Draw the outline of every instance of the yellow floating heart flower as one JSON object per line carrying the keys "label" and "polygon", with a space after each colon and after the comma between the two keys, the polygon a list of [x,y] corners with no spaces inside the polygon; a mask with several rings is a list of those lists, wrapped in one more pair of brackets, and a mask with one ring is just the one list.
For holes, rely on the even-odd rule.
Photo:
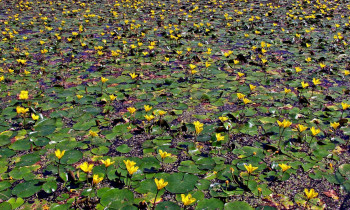
{"label": "yellow floating heart flower", "polygon": [[155,178],[154,180],[156,184],[158,190],[160,190],[169,184],[167,183],[169,182],[164,182],[164,179],[157,180],[159,179]]}
{"label": "yellow floating heart flower", "polygon": [[58,149],[55,151],[55,156],[60,160],[64,155],[65,154],[65,150],[61,151],[62,150]]}
{"label": "yellow floating heart flower", "polygon": [[345,110],[349,108],[350,106],[350,104],[349,104],[342,102],[341,105],[343,110]]}
{"label": "yellow floating heart flower", "polygon": [[221,134],[220,133],[216,133],[216,137],[217,141],[223,141],[225,138],[225,136],[221,136]]}
{"label": "yellow floating heart flower", "polygon": [[195,127],[196,133],[197,134],[201,133],[201,132],[203,129],[203,123],[198,122],[200,121],[196,121],[193,123]]}
{"label": "yellow floating heart flower", "polygon": [[19,99],[27,100],[28,98],[28,91],[23,91],[25,90],[21,91],[19,95]]}
{"label": "yellow floating heart flower", "polygon": [[219,116],[219,120],[222,122],[224,122],[228,120],[228,117],[224,116],[220,117]]}
{"label": "yellow floating heart flower", "polygon": [[101,82],[104,83],[108,81],[110,79],[104,78],[106,77],[101,77]]}
{"label": "yellow floating heart flower", "polygon": [[249,87],[251,91],[254,91],[256,88],[256,86],[251,84],[249,84]]}
{"label": "yellow floating heart flower", "polygon": [[302,71],[302,68],[300,67],[295,67],[296,72],[298,73],[298,72]]}
{"label": "yellow floating heart flower", "polygon": [[286,128],[290,126],[291,124],[292,126],[292,122],[288,121],[289,120],[284,119],[282,122],[278,120],[277,121],[277,122],[280,128],[281,127]]}
{"label": "yellow floating heart flower", "polygon": [[127,109],[130,114],[132,114],[136,112],[136,108],[132,107],[128,107]]}
{"label": "yellow floating heart flower", "polygon": [[31,116],[34,121],[38,120],[39,119],[39,115],[34,115],[36,114],[32,113]]}
{"label": "yellow floating heart flower", "polygon": [[252,102],[252,101],[246,98],[241,99],[243,100],[244,104],[247,104]]}
{"label": "yellow floating heart flower", "polygon": [[181,194],[182,201],[184,205],[185,206],[189,205],[195,202],[197,200],[195,199],[194,197],[193,199],[191,194],[188,194],[186,197],[185,194]]}
{"label": "yellow floating heart flower", "polygon": [[309,190],[305,188],[304,191],[305,194],[308,200],[315,198],[318,196],[318,193],[313,190],[315,189],[311,189]]}
{"label": "yellow floating heart flower", "polygon": [[78,167],[85,172],[86,173],[87,173],[91,172],[94,166],[94,164],[88,164],[88,162],[85,162]]}
{"label": "yellow floating heart flower", "polygon": [[117,97],[112,94],[113,95],[109,95],[110,100],[113,101],[114,101]]}
{"label": "yellow floating heart flower", "polygon": [[144,105],[144,108],[146,112],[148,112],[152,110],[152,106],[146,105]]}
{"label": "yellow floating heart flower", "polygon": [[312,81],[315,86],[321,84],[320,79],[313,78],[313,80]]}
{"label": "yellow floating heart flower", "polygon": [[309,86],[310,85],[306,82],[302,81],[301,84],[303,88],[305,88]]}
{"label": "yellow floating heart flower", "polygon": [[111,165],[115,163],[115,161],[111,161],[109,158],[106,160],[101,160],[101,162],[106,166],[104,167],[109,167]]}
{"label": "yellow floating heart flower", "polygon": [[161,151],[163,150],[159,149],[159,153],[162,159],[167,158],[165,157],[170,157],[171,155],[172,154],[165,151]]}
{"label": "yellow floating heart flower", "polygon": [[96,185],[102,181],[103,179],[103,177],[99,177],[99,175],[95,174],[97,175],[93,175],[93,184]]}
{"label": "yellow floating heart flower", "polygon": [[241,93],[237,93],[236,96],[237,94],[237,98],[241,100],[242,99],[246,96],[245,95]]}
{"label": "yellow floating heart flower", "polygon": [[282,164],[278,164],[279,166],[282,170],[284,172],[290,168],[292,167],[287,165],[283,163]]}
{"label": "yellow floating heart flower", "polygon": [[146,115],[144,116],[145,118],[148,122],[154,119],[154,116],[152,115]]}
{"label": "yellow floating heart flower", "polygon": [[298,124],[297,127],[299,131],[300,132],[306,131],[305,130],[309,127],[307,127],[301,124]]}
{"label": "yellow floating heart flower", "polygon": [[258,169],[258,167],[253,167],[250,163],[247,167],[247,165],[244,165],[245,168],[250,175],[253,171],[254,171]]}
{"label": "yellow floating heart flower", "polygon": [[19,114],[24,114],[28,112],[29,110],[29,108],[26,108],[18,106],[16,108],[16,112]]}
{"label": "yellow floating heart flower", "polygon": [[133,79],[137,78],[139,76],[135,73],[129,73],[129,76]]}
{"label": "yellow floating heart flower", "polygon": [[330,124],[333,129],[336,130],[340,125],[340,123],[336,122],[331,122]]}
{"label": "yellow floating heart flower", "polygon": [[321,130],[319,129],[315,129],[317,128],[313,127],[309,130],[311,130],[313,136],[315,136],[321,132]]}

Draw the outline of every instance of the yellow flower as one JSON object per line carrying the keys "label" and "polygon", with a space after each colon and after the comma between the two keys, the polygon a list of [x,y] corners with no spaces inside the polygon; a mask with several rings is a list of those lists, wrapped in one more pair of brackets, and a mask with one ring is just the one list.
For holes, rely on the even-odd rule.
{"label": "yellow flower", "polygon": [[139,167],[131,166],[126,166],[127,170],[130,175],[133,175],[133,173],[137,172],[137,171]]}
{"label": "yellow flower", "polygon": [[225,138],[223,135],[222,137],[220,133],[216,133],[216,137],[217,141],[221,141],[225,139]]}
{"label": "yellow flower", "polygon": [[292,122],[289,121],[285,119],[284,118],[283,122],[282,122],[278,120],[277,121],[277,122],[280,128],[281,127],[286,128],[290,126],[291,124],[292,126]]}
{"label": "yellow flower", "polygon": [[86,173],[87,173],[91,172],[94,166],[94,164],[88,164],[88,162],[85,162],[79,166],[81,170],[82,170]]}
{"label": "yellow flower", "polygon": [[317,128],[313,127],[309,130],[311,130],[313,136],[315,136],[322,131],[319,130],[321,129],[315,129]]}
{"label": "yellow flower", "polygon": [[341,105],[342,105],[342,109],[345,110],[349,108],[350,106],[350,104],[349,104],[342,102]]}
{"label": "yellow flower", "polygon": [[100,176],[96,174],[94,175],[93,176],[93,184],[96,185],[102,181],[103,179],[103,177],[98,177]]}
{"label": "yellow flower", "polygon": [[75,96],[79,99],[83,98],[83,95],[77,95]]}
{"label": "yellow flower", "polygon": [[[343,72],[345,76],[349,75],[350,73],[350,71],[348,70],[344,70]],[[1,80],[0,79],[0,81],[1,81]]]}
{"label": "yellow flower", "polygon": [[238,76],[241,77],[245,76],[244,75],[244,73],[240,72],[238,72]]}
{"label": "yellow flower", "polygon": [[198,66],[191,64],[189,64],[190,69],[192,70],[196,68]]}
{"label": "yellow flower", "polygon": [[318,196],[318,193],[313,190],[315,189],[310,189],[310,192],[309,190],[305,188],[304,191],[305,195],[306,195],[308,200],[309,200]]}
{"label": "yellow flower", "polygon": [[132,107],[128,107],[127,109],[130,114],[132,114],[136,112],[136,108]]}
{"label": "yellow flower", "polygon": [[239,64],[239,60],[234,59],[234,64]]}
{"label": "yellow flower", "polygon": [[198,72],[197,70],[191,70],[191,73],[192,75]]}
{"label": "yellow flower", "polygon": [[129,73],[129,76],[133,79],[137,78],[139,76],[135,74],[137,73]]}
{"label": "yellow flower", "polygon": [[126,167],[131,167],[136,165],[136,162],[128,160],[125,161],[124,159],[123,161]]}
{"label": "yellow flower", "polygon": [[17,59],[16,61],[21,64],[24,65],[26,64],[27,60],[23,59]]}
{"label": "yellow flower", "polygon": [[152,110],[152,106],[146,105],[144,105],[144,108],[146,112],[148,112]]}
{"label": "yellow flower", "polygon": [[321,63],[319,63],[320,67],[323,68],[326,66],[325,64]]}
{"label": "yellow flower", "polygon": [[28,91],[21,91],[19,95],[19,99],[27,100],[28,98]]}
{"label": "yellow flower", "polygon": [[112,94],[113,95],[109,95],[110,100],[113,101],[114,101],[117,97]]}
{"label": "yellow flower", "polygon": [[104,167],[108,167],[114,163],[115,163],[115,161],[111,162],[112,161],[108,158],[107,160],[101,160],[101,162],[106,166]]}
{"label": "yellow flower", "polygon": [[312,44],[306,43],[306,47],[309,48],[311,45]]}
{"label": "yellow flower", "polygon": [[18,106],[16,108],[16,112],[19,114],[24,114],[28,112],[29,110],[29,108],[26,108]]}
{"label": "yellow flower", "polygon": [[241,99],[243,100],[244,104],[247,104],[252,102],[252,101],[246,98]]}
{"label": "yellow flower", "polygon": [[160,190],[169,184],[167,183],[169,182],[164,182],[164,179],[157,180],[159,179],[155,178],[154,180],[156,184],[158,190]]}
{"label": "yellow flower", "polygon": [[330,122],[331,128],[332,126],[335,131],[340,125],[340,123],[336,122],[332,122],[331,124]]}
{"label": "yellow flower", "polygon": [[313,80],[312,80],[314,84],[314,85],[318,85],[321,84],[320,79],[313,78]]}
{"label": "yellow flower", "polygon": [[146,115],[144,116],[148,122],[149,121],[150,121],[154,119],[154,116],[152,115]]}
{"label": "yellow flower", "polygon": [[305,126],[301,124],[298,124],[297,129],[298,127],[299,132],[301,132],[305,131],[308,127]]}
{"label": "yellow flower", "polygon": [[188,194],[186,197],[185,194],[181,194],[182,201],[184,205],[185,206],[189,205],[195,202],[197,200],[195,199],[194,197],[193,199],[191,194]]}
{"label": "yellow flower", "polygon": [[55,152],[55,156],[60,160],[64,155],[65,154],[65,150],[61,151],[59,150],[61,149],[57,149]]}
{"label": "yellow flower", "polygon": [[167,157],[172,156],[170,155],[172,154],[165,151],[161,151],[163,150],[159,149],[159,153],[162,159],[166,158]]}
{"label": "yellow flower", "polygon": [[284,89],[285,94],[287,94],[291,92],[291,89],[285,88]]}
{"label": "yellow flower", "polygon": [[34,121],[35,119],[35,121],[39,119],[39,115],[35,115],[33,112],[31,116]]}
{"label": "yellow flower", "polygon": [[159,116],[162,116],[166,114],[167,112],[162,110],[158,110],[157,113]]}
{"label": "yellow flower", "polygon": [[4,76],[0,76],[0,82],[4,80],[5,79]]}
{"label": "yellow flower", "polygon": [[299,67],[295,67],[295,69],[297,73],[303,70]]}
{"label": "yellow flower", "polygon": [[249,84],[249,87],[251,91],[252,91],[256,89],[256,86],[251,84]]}
{"label": "yellow flower", "polygon": [[224,122],[228,120],[228,117],[224,116],[220,117],[219,116],[219,120],[222,122]]}
{"label": "yellow flower", "polygon": [[89,135],[93,137],[97,137],[98,136],[98,132],[97,132],[90,130],[89,131]]}
{"label": "yellow flower", "polygon": [[247,165],[244,165],[245,168],[249,174],[250,174],[257,169],[259,168],[257,167],[253,167],[250,163],[247,167]]}
{"label": "yellow flower", "polygon": [[305,59],[307,63],[308,62],[311,62],[312,59],[309,57]]}
{"label": "yellow flower", "polygon": [[237,98],[241,100],[242,99],[246,96],[245,95],[241,93],[237,93]]}
{"label": "yellow flower", "polygon": [[302,81],[301,84],[303,88],[305,88],[309,86],[310,85],[306,82]]}
{"label": "yellow flower", "polygon": [[198,122],[200,121],[196,121],[193,123],[195,126],[196,134],[202,133],[201,132],[203,129],[203,123]]}
{"label": "yellow flower", "polygon": [[101,82],[104,83],[108,81],[108,79],[103,77],[101,77]]}
{"label": "yellow flower", "polygon": [[292,167],[285,164],[281,163],[283,164],[278,164],[279,166],[282,170],[284,172],[290,168]]}

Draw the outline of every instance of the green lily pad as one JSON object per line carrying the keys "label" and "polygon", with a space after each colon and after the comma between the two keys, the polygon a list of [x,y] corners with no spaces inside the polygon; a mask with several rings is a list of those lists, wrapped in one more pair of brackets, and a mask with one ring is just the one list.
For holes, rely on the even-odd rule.
{"label": "green lily pad", "polygon": [[190,174],[180,173],[174,173],[169,176],[167,180],[169,184],[166,186],[166,190],[172,193],[186,193],[193,190],[198,179],[198,177],[194,175]]}
{"label": "green lily pad", "polygon": [[129,148],[127,144],[123,144],[119,146],[115,149],[119,152],[124,153],[129,153],[132,149],[130,147]]}
{"label": "green lily pad", "polygon": [[96,155],[103,155],[107,153],[108,153],[109,149],[108,147],[104,146],[99,146],[101,147],[93,148],[91,151],[92,153]]}
{"label": "green lily pad", "polygon": [[52,193],[56,191],[57,187],[57,182],[52,180],[53,181],[49,181],[44,184],[43,183],[42,189],[47,193]]}
{"label": "green lily pad", "polygon": [[82,152],[81,152],[77,150],[69,150],[67,151],[66,151],[64,155],[61,159],[60,162],[63,164],[72,164],[77,162],[81,160],[83,156]]}
{"label": "green lily pad", "polygon": [[110,189],[101,195],[101,199],[100,202],[104,207],[108,206],[112,208],[116,208],[126,206],[124,205],[132,204],[134,199],[134,194],[130,191],[126,189]]}
{"label": "green lily pad", "polygon": [[0,136],[0,146],[3,146],[10,143],[11,142],[10,137],[12,136],[13,132],[14,131],[4,131],[6,132],[2,132]]}
{"label": "green lily pad", "polygon": [[35,164],[37,162],[41,160],[39,159],[41,159],[39,154],[35,153],[31,154],[29,154],[21,156],[21,161],[17,163],[17,166],[27,166]]}
{"label": "green lily pad", "polygon": [[158,210],[168,209],[169,210],[179,210],[182,208],[175,203],[168,201],[164,201],[166,202],[162,202],[157,204],[155,209]]}
{"label": "green lily pad", "polygon": [[32,181],[27,181],[19,184],[14,187],[12,191],[12,194],[22,198],[26,198],[31,196],[40,191],[42,187],[38,180],[30,180]]}
{"label": "green lily pad", "polygon": [[347,177],[350,178],[350,164],[341,164],[343,165],[339,166],[338,171],[339,169],[340,174],[342,174],[342,175]]}
{"label": "green lily pad", "polygon": [[7,202],[11,204],[12,208],[12,209],[16,209],[20,207],[24,202],[24,201],[23,199],[19,197],[20,198],[15,199],[17,198],[10,198]]}
{"label": "green lily pad", "polygon": [[197,205],[195,209],[197,210],[212,209],[224,209],[224,204],[221,200],[214,198],[210,198],[212,199],[207,199],[199,201],[197,204]]}
{"label": "green lily pad", "polygon": [[253,208],[247,203],[243,201],[233,201],[235,202],[226,203],[224,207],[225,210],[235,209],[246,210],[251,210],[255,209]]}

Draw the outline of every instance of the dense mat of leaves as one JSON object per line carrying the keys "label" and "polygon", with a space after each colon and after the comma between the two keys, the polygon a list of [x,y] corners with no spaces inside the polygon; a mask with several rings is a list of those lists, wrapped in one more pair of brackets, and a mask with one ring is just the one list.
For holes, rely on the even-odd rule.
{"label": "dense mat of leaves", "polygon": [[182,208],[205,209],[325,209],[350,208],[349,119],[350,102],[349,95],[350,54],[348,45],[350,16],[350,3],[346,1],[217,1],[187,1],[183,0],[155,1],[106,0],[84,1],[0,1],[0,99],[0,209],[78,209],[178,209]]}

